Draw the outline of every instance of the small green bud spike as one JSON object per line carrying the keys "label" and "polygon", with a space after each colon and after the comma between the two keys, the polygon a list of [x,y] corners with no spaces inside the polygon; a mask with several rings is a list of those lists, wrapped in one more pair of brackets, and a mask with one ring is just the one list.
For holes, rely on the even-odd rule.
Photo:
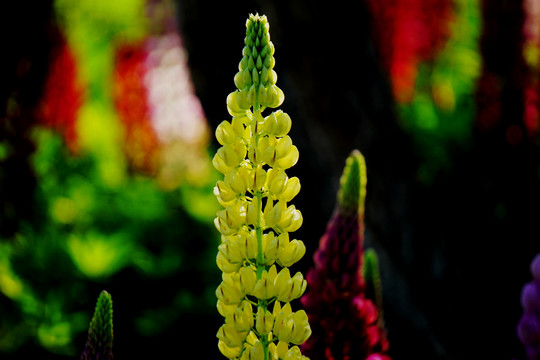
{"label": "small green bud spike", "polygon": [[372,298],[378,309],[379,314],[378,321],[380,327],[384,327],[383,319],[382,288],[379,269],[379,263],[377,254],[375,250],[371,248],[366,249],[363,255],[363,273],[367,288],[366,291],[367,294],[372,293]]}
{"label": "small green bud spike", "polygon": [[[233,114],[243,113],[251,107],[258,108],[259,105],[263,109],[267,107],[274,108],[282,104],[283,98],[283,93],[276,85],[277,78],[273,69],[275,64],[274,53],[274,46],[270,40],[269,25],[266,16],[262,16],[250,14],[246,24],[246,36],[244,40],[245,45],[242,52],[243,57],[239,65],[239,71],[235,78],[235,84],[237,88],[236,95],[232,98],[236,99],[229,111]],[[243,93],[251,92],[249,99],[249,107],[244,103],[240,103],[239,99],[243,98]],[[271,87],[270,95],[267,96]]]}
{"label": "small green bud spike", "polygon": [[87,341],[83,352],[81,356],[81,360],[112,360],[113,358],[112,350],[113,336],[113,329],[112,316],[113,312],[112,307],[112,299],[110,294],[104,290],[99,295],[95,309],[89,328]]}
{"label": "small green bud spike", "polygon": [[340,180],[340,188],[338,194],[339,209],[348,212],[358,210],[359,215],[363,217],[364,211],[364,205],[366,193],[366,187],[367,181],[365,160],[362,154],[357,150],[354,149],[346,161],[346,165]]}

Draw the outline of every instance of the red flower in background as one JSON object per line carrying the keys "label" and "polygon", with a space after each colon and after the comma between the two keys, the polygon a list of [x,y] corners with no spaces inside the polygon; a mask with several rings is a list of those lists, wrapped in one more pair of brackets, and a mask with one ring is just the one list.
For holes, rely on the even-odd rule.
{"label": "red flower in background", "polygon": [[389,73],[393,88],[394,96],[398,102],[407,102],[411,100],[414,94],[414,89],[419,62],[431,60],[443,46],[449,35],[449,24],[452,18],[452,0],[367,0],[373,18],[373,30],[379,46],[379,51],[383,65]]}
{"label": "red flower in background", "polygon": [[146,42],[119,46],[116,51],[113,96],[117,111],[125,130],[125,139],[123,143],[124,149],[131,164],[135,169],[154,173],[158,165],[159,142],[151,122],[148,103],[148,92],[144,82],[146,71],[145,65],[147,57]]}
{"label": "red flower in background", "polygon": [[83,102],[84,89],[78,82],[76,61],[75,57],[64,38],[62,37],[59,44],[55,49],[52,54],[49,72],[45,85],[42,99],[37,111],[36,117],[40,123],[48,127],[52,127],[61,132],[64,136],[68,147],[74,152],[78,151],[76,124],[79,109]]}
{"label": "red flower in background", "polygon": [[523,3],[524,17],[523,32],[524,39],[523,52],[524,59],[527,66],[527,75],[524,80],[525,81],[524,98],[524,124],[530,139],[534,141],[537,135],[540,120],[539,115],[539,102],[538,95],[540,91],[540,4],[535,0],[525,0]]}

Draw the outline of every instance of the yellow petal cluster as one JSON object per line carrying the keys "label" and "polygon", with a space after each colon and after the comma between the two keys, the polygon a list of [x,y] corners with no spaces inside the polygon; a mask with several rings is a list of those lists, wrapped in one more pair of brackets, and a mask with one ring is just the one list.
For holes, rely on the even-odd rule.
{"label": "yellow petal cluster", "polygon": [[229,359],[272,360],[288,360],[305,359],[298,348],[311,334],[306,313],[302,310],[293,312],[289,303],[304,293],[307,283],[300,271],[292,276],[289,267],[301,259],[307,250],[302,240],[290,239],[290,233],[299,229],[303,220],[301,212],[289,202],[301,191],[298,177],[288,177],[286,171],[298,162],[299,152],[288,134],[292,126],[291,118],[279,109],[264,117],[262,113],[267,107],[278,107],[284,100],[283,92],[276,86],[277,75],[274,70],[274,48],[269,36],[269,26],[265,16],[251,15],[248,20],[243,57],[234,80],[237,88],[226,100],[232,119],[223,121],[216,129],[215,136],[220,145],[213,159],[213,165],[224,177],[216,183],[214,194],[223,208],[217,212],[214,224],[222,236],[215,261],[222,272],[222,281],[216,290],[218,312],[226,319],[217,332],[219,350]]}

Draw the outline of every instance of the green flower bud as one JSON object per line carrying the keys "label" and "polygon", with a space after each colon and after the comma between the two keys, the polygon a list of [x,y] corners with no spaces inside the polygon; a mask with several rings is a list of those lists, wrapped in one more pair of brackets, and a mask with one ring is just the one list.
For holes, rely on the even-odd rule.
{"label": "green flower bud", "polygon": [[259,72],[254,68],[250,71],[252,71],[252,77],[253,85],[257,87],[260,83],[259,78]]}
{"label": "green flower bud", "polygon": [[[269,73],[269,83],[275,86],[275,85],[277,81],[277,74],[274,70],[270,70]],[[277,91],[281,90],[276,86],[277,90],[275,91]],[[281,94],[283,94],[282,91]]]}
{"label": "green flower bud", "polygon": [[240,71],[234,76],[234,80],[235,86],[239,89],[243,89],[246,85],[246,84],[243,77],[243,73],[244,72]]}
{"label": "green flower bud", "polygon": [[258,93],[258,99],[261,104],[265,104],[266,103],[267,95],[267,89],[263,86],[259,86]]}
{"label": "green flower bud", "polygon": [[269,76],[269,71],[267,67],[261,64],[261,73],[260,80],[262,85],[265,86],[268,84]]}
{"label": "green flower bud", "polygon": [[[282,90],[275,85],[272,85],[268,87],[267,99],[265,105],[268,107],[274,108],[279,106],[283,103],[284,99],[284,95]],[[269,82],[272,83],[272,80],[270,76]]]}
{"label": "green flower bud", "polygon": [[229,94],[227,98],[227,107],[229,114],[233,116],[238,115],[245,115],[246,111],[250,108],[250,104],[247,100],[243,92],[236,91]]}
{"label": "green flower bud", "polygon": [[354,150],[347,159],[346,162],[345,168],[340,179],[340,188],[338,194],[339,207],[348,212],[353,211],[358,211],[359,215],[363,217],[367,181],[365,160],[362,154],[358,150]]}
{"label": "green flower bud", "polygon": [[[248,61],[250,57],[249,55],[244,55],[240,63],[239,64],[239,71],[241,71],[245,69],[247,69],[248,65]],[[248,47],[247,47],[248,49],[250,48]]]}
{"label": "green flower bud", "polygon": [[[248,59],[247,69],[251,72],[255,69],[255,63],[252,55]],[[253,49],[256,51],[255,46]]]}
{"label": "green flower bud", "polygon": [[273,57],[269,56],[265,56],[263,62],[264,67],[266,67],[268,69],[273,69],[273,68],[275,65],[275,59]]}
{"label": "green flower bud", "polygon": [[268,55],[269,51],[268,42],[268,38],[267,40],[266,36],[263,42],[267,43],[262,47],[262,49],[260,55],[263,59],[264,58]]}
{"label": "green flower bud", "polygon": [[[236,86],[240,89],[243,90],[246,88],[249,88],[253,83],[251,74],[250,70],[246,68],[241,71],[242,83],[243,86],[241,87]],[[240,72],[236,74],[240,74]]]}

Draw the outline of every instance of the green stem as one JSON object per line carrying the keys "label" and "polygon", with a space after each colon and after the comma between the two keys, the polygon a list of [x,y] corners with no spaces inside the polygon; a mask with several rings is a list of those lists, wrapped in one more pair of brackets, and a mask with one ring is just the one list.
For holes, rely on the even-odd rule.
{"label": "green stem", "polygon": [[258,189],[255,193],[255,197],[257,200],[258,207],[257,212],[257,217],[255,227],[256,236],[257,240],[257,257],[256,261],[257,269],[257,279],[261,278],[264,268],[264,259],[262,239],[263,234],[263,230],[261,225],[262,209],[262,194]]}
{"label": "green stem", "polygon": [[[263,244],[262,245],[263,230],[261,225],[262,217],[262,200],[263,196],[262,191],[258,189],[254,191],[254,196],[257,200],[258,207],[257,212],[257,217],[255,227],[257,242],[257,257],[256,261],[257,269],[257,279],[261,279],[263,270],[265,269],[264,263]],[[260,105],[257,100],[254,106],[254,114],[252,126],[252,138],[257,146],[259,136],[256,132],[257,124],[257,115],[261,113]],[[261,335],[259,339],[263,347],[264,355],[265,360],[269,360],[268,339],[268,335]],[[262,308],[265,312],[268,304],[266,300],[258,299],[257,309]]]}

